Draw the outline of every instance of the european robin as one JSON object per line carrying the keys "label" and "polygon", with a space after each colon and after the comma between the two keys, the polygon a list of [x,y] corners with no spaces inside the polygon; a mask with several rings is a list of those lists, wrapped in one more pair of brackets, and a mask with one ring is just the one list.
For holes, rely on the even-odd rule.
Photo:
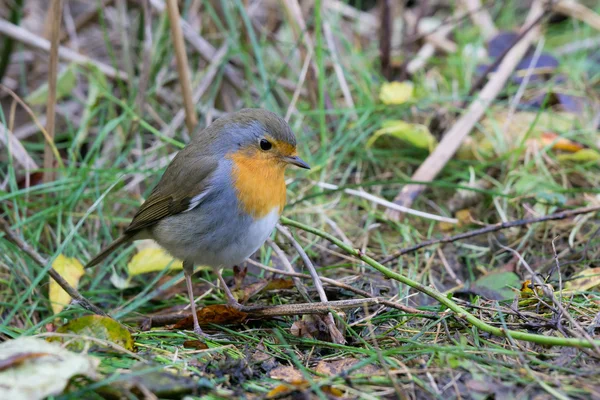
{"label": "european robin", "polygon": [[222,279],[220,268],[236,266],[254,253],[267,239],[277,223],[286,202],[286,189],[284,173],[289,164],[310,170],[310,166],[297,155],[295,137],[288,124],[274,113],[259,109],[244,109],[218,119],[192,139],[186,147],[179,152],[168,166],[159,182],[137,212],[125,232],[87,264],[86,268],[98,264],[119,247],[134,240],[153,239],[174,257],[183,261],[183,266],[194,324],[194,332],[203,334],[197,319],[191,278],[195,265],[209,266],[214,269],[222,284],[230,304],[239,305]]}

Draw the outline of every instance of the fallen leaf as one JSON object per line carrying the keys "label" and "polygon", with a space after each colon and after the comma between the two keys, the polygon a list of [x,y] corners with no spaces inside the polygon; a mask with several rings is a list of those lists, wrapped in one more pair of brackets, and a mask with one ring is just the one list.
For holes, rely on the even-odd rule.
{"label": "fallen leaf", "polygon": [[208,348],[207,344],[203,341],[199,340],[188,340],[183,342],[183,346],[187,348],[191,348],[195,349],[204,350],[208,349]]}
{"label": "fallen leaf", "polygon": [[583,145],[568,139],[561,137],[555,133],[551,132],[545,132],[541,134],[540,143],[544,146],[552,145],[552,150],[557,150],[569,152],[577,152],[585,148]]}
{"label": "fallen leaf", "polygon": [[437,141],[425,125],[409,123],[401,120],[387,120],[382,122],[382,128],[381,128],[374,132],[367,142],[366,147],[369,148],[382,137],[389,136],[398,139],[403,142],[410,144],[416,148],[430,151],[437,145]]}
{"label": "fallen leaf", "polygon": [[557,159],[562,162],[570,162],[582,164],[590,163],[594,162],[595,163],[600,162],[600,154],[597,150],[591,149],[582,149],[582,150],[569,154],[561,154],[557,156]]}
{"label": "fallen leaf", "polygon": [[266,396],[267,399],[280,398],[286,395],[288,395],[295,391],[302,391],[307,389],[310,387],[310,383],[304,379],[299,381],[291,382],[286,384],[282,384],[278,385],[268,392]]}
{"label": "fallen leaf", "polygon": [[388,105],[393,104],[402,104],[407,102],[413,98],[414,88],[413,82],[408,81],[402,82],[398,82],[393,82],[384,83],[381,87],[380,90],[379,98],[383,103]]}
{"label": "fallen leaf", "polygon": [[[197,310],[198,321],[200,325],[217,324],[223,325],[226,324],[235,324],[243,322],[247,317],[248,314],[240,311],[228,305],[222,305],[210,305]],[[188,329],[193,327],[193,319],[191,315],[177,322],[173,327],[173,329]]]}
{"label": "fallen leaf", "polygon": [[289,289],[294,286],[292,279],[277,278],[268,280],[265,279],[243,287],[233,292],[241,303],[244,303],[248,300],[255,295],[260,293],[264,291],[274,290]]}
{"label": "fallen leaf", "polygon": [[596,268],[588,268],[584,270],[575,276],[568,280],[565,284],[564,289],[577,292],[584,292],[589,290],[595,287],[600,285],[600,267]]}
{"label": "fallen leaf", "polygon": [[[0,360],[22,359],[0,371],[0,398],[5,399],[33,400],[42,399],[61,394],[72,377],[78,375],[83,375],[93,379],[96,375],[96,369],[99,364],[99,360],[87,355],[72,352],[56,344],[50,343],[44,340],[32,337],[22,337],[0,343]],[[33,355],[28,357],[23,354]]]}
{"label": "fallen leaf", "polygon": [[[343,358],[343,359],[327,361],[323,360],[319,361],[315,367],[315,371],[320,374],[328,376],[338,376],[346,373],[347,370],[361,361],[354,358]],[[359,368],[358,370],[353,371],[354,374],[367,375],[372,375],[380,371],[372,363]]]}
{"label": "fallen leaf", "polygon": [[176,260],[163,249],[157,245],[150,247],[146,247],[142,249],[136,254],[131,259],[127,266],[129,276],[133,276],[151,272],[161,271],[168,267],[173,270],[177,270],[182,269],[182,263],[180,260]]}
{"label": "fallen leaf", "polygon": [[[53,261],[52,266],[72,287],[77,288],[79,280],[84,273],[84,266],[75,258],[69,258],[61,254]],[[54,314],[58,314],[70,303],[71,299],[70,295],[65,292],[52,278],[49,285],[49,298],[51,305]]]}
{"label": "fallen leaf", "polygon": [[[88,315],[70,321],[56,330],[57,333],[65,333],[91,337],[114,343],[128,350],[133,350],[133,340],[131,334],[125,327],[115,320],[109,317],[94,315]],[[85,344],[85,339],[79,340],[73,340],[72,338],[52,337],[48,341],[69,342],[69,347],[73,349],[83,349]],[[91,345],[96,348],[104,346],[94,341]],[[106,349],[111,349],[107,345]]]}
{"label": "fallen leaf", "polygon": [[269,376],[273,379],[282,380],[291,383],[296,382],[300,382],[304,381],[304,376],[299,370],[292,366],[287,366],[281,365],[270,371]]}

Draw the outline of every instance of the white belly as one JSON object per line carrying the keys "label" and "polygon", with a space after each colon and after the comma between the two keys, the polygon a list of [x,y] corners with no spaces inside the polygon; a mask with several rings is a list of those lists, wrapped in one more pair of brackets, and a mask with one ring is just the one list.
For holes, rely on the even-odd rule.
{"label": "white belly", "polygon": [[279,208],[275,207],[271,212],[264,217],[251,223],[248,227],[246,234],[242,234],[238,240],[227,247],[224,256],[223,265],[228,267],[239,264],[259,249],[267,239],[275,227],[279,219]]}

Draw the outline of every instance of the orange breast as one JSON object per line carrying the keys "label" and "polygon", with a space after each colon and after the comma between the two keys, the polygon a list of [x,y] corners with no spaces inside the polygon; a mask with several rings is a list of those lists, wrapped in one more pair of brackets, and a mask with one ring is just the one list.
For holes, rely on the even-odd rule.
{"label": "orange breast", "polygon": [[238,194],[238,199],[243,210],[255,218],[260,218],[264,217],[272,211],[274,207],[279,207],[279,213],[281,213],[286,201],[286,190],[284,177],[285,169],[285,164],[280,163],[271,159],[250,157],[246,154],[240,152],[229,156],[233,162],[232,178],[234,186]]}

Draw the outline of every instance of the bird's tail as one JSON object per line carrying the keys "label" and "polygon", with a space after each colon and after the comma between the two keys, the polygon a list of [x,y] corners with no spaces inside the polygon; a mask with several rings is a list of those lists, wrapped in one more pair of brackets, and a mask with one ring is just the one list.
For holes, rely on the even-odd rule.
{"label": "bird's tail", "polygon": [[114,241],[100,252],[99,254],[86,264],[85,268],[89,268],[95,266],[101,262],[118,248],[125,244],[129,242],[133,239],[133,236],[128,234],[124,234]]}

